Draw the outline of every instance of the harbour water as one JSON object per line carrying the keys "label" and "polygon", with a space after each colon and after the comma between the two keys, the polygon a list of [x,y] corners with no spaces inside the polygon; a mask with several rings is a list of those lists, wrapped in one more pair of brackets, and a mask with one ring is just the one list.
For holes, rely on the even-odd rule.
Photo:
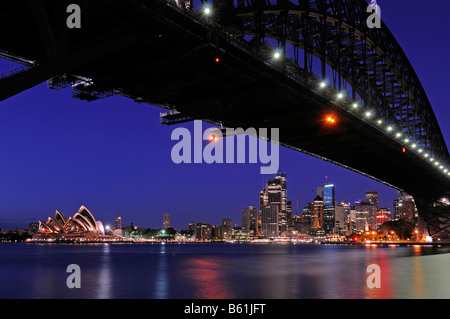
{"label": "harbour water", "polygon": [[[41,244],[2,243],[0,247],[0,298],[29,299],[63,298],[124,299],[285,299],[317,298],[330,299],[405,299],[450,298],[450,248],[425,246],[391,246],[276,244],[213,243],[209,244],[77,244],[59,245]],[[66,281],[71,274],[66,268],[73,263],[80,267],[81,288],[68,288]],[[380,273],[380,288],[369,288],[366,281],[371,274],[367,272],[368,265],[379,265]]]}

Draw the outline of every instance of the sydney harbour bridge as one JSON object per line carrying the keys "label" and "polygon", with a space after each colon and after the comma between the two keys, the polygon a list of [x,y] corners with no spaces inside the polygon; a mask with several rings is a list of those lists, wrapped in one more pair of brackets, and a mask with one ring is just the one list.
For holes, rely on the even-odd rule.
{"label": "sydney harbour bridge", "polygon": [[[279,128],[281,145],[336,164],[413,195],[419,212],[419,227],[422,236],[442,241],[450,240],[450,172],[449,153],[431,105],[413,67],[393,35],[382,21],[377,28],[367,22],[370,14],[367,1],[360,0],[215,0],[196,7],[192,1],[174,0],[85,0],[81,1],[49,0],[11,0],[0,3],[0,57],[18,63],[20,67],[0,76],[0,102],[46,81],[49,89],[72,88],[72,97],[89,101],[122,94],[139,103],[148,103],[168,110],[160,119],[167,125],[200,119],[225,128]],[[71,27],[68,23],[71,13],[67,9],[73,2],[79,6],[79,26]]]}

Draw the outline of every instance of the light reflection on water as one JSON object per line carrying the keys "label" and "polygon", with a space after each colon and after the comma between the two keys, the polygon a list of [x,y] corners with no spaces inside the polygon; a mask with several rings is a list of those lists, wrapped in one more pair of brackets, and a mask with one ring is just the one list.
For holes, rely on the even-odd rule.
{"label": "light reflection on water", "polygon": [[[379,299],[402,298],[450,298],[450,277],[447,271],[450,265],[449,249],[420,246],[399,247],[318,245],[222,244],[143,244],[49,245],[0,244],[0,298],[95,298],[104,299],[115,298],[190,299],[236,299],[243,298],[266,299],[333,298],[374,298]],[[66,285],[67,274],[66,269],[69,264],[78,264],[81,268],[81,289],[69,289]],[[381,288],[368,288],[366,282],[368,275],[366,269],[369,264],[378,264],[381,270]]]}

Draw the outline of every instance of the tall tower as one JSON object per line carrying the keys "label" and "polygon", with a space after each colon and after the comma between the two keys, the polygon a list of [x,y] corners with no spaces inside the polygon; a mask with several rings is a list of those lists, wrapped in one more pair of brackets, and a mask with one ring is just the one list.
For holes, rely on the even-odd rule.
{"label": "tall tower", "polygon": [[332,184],[328,184],[324,186],[323,210],[323,228],[326,234],[330,234],[334,232],[335,228],[335,186]]}
{"label": "tall tower", "polygon": [[312,207],[310,223],[311,227],[311,232],[314,233],[320,228],[322,227],[323,213],[323,198],[319,195],[317,195],[312,203]]}
{"label": "tall tower", "polygon": [[376,206],[377,210],[379,209],[379,202],[378,191],[367,191],[365,197],[366,198],[365,201],[370,203]]}
{"label": "tall tower", "polygon": [[115,217],[114,224],[114,228],[117,229],[122,229],[122,220],[120,216],[116,218]]}
{"label": "tall tower", "polygon": [[288,221],[287,188],[287,181],[285,173],[277,173],[273,179],[268,179],[267,187],[268,205],[278,205],[278,229],[279,235],[283,235],[287,232],[288,226]]}
{"label": "tall tower", "polygon": [[163,215],[163,228],[165,229],[170,228],[170,215],[166,213],[166,214]]}
{"label": "tall tower", "polygon": [[278,218],[279,214],[278,209],[279,211],[279,205],[275,204],[270,204],[263,207],[261,221],[261,235],[267,237],[277,237],[279,233],[279,231],[278,227],[279,223]]}

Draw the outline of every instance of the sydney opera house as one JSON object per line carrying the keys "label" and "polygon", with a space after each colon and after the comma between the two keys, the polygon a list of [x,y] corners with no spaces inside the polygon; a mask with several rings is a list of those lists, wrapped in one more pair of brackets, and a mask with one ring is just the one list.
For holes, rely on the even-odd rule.
{"label": "sydney opera house", "polygon": [[34,242],[57,241],[78,242],[109,241],[115,241],[123,239],[121,235],[121,230],[107,230],[106,233],[102,222],[95,219],[91,212],[85,207],[85,206],[81,206],[77,213],[75,213],[72,217],[68,218],[58,210],[56,210],[55,217],[49,217],[47,221],[45,222],[40,221],[38,231],[32,238],[30,241]]}

